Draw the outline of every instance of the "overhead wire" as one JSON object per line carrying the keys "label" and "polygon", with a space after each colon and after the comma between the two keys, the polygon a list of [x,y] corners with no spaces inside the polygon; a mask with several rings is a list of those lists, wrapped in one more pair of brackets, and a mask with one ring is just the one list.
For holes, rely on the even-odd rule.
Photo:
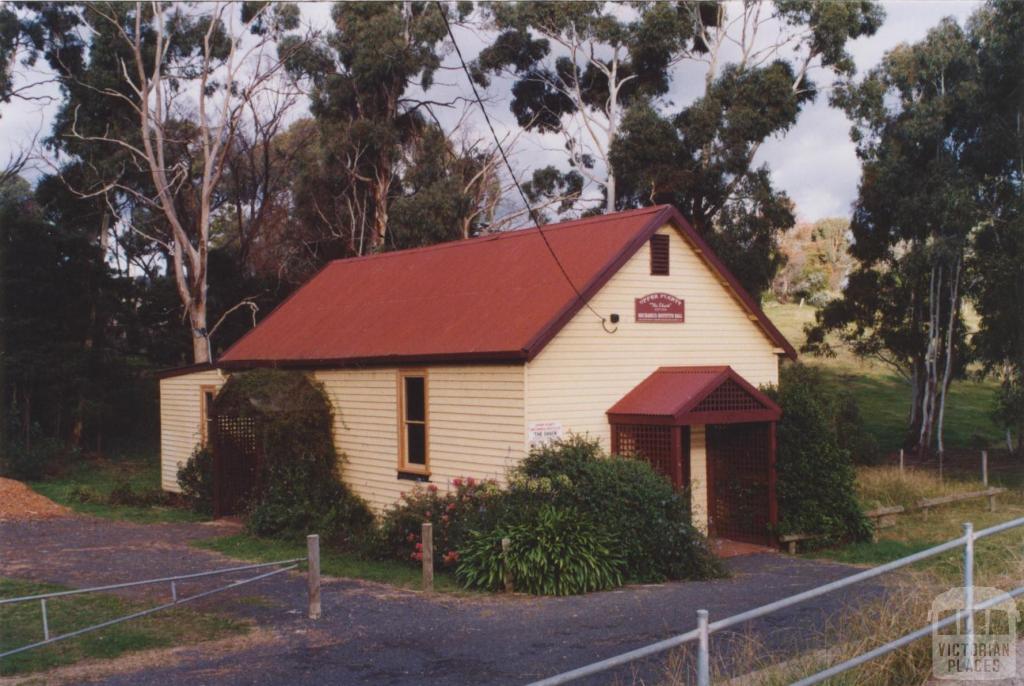
{"label": "overhead wire", "polygon": [[437,0],[435,2],[444,23],[458,59],[470,85],[473,95],[494,140],[498,151],[505,165],[527,211],[546,247],[566,281],[570,286],[580,302],[601,321],[602,325],[606,332],[613,333],[616,329],[609,330],[606,325],[607,319],[599,313],[587,300],[576,286],[550,242],[536,213],[518,180],[478,90],[469,68],[464,58],[449,21],[443,1]]}

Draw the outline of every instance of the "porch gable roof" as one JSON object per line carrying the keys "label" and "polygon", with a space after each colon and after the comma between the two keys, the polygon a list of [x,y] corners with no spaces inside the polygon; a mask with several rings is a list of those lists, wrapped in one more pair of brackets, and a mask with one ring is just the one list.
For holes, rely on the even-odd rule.
{"label": "porch gable roof", "polygon": [[781,409],[771,399],[748,382],[729,366],[660,367],[628,393],[606,412],[611,424],[651,424],[674,425],[710,424],[775,421],[781,417]]}

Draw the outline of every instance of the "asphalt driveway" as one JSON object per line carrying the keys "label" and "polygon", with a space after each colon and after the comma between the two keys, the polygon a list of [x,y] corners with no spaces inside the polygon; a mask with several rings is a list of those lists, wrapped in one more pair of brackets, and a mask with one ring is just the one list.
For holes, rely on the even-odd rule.
{"label": "asphalt driveway", "polygon": [[[238,650],[212,651],[199,646],[175,653],[173,663],[120,672],[95,679],[108,684],[171,686],[178,684],[446,684],[520,684],[620,653],[694,628],[696,609],[707,608],[712,619],[728,616],[853,573],[854,567],[769,554],[730,559],[731,579],[643,586],[568,598],[427,595],[366,582],[328,579],[323,587],[323,618],[315,622],[305,619],[305,578],[296,574],[283,575],[205,600],[205,607],[250,618],[273,638]],[[0,575],[83,586],[210,569],[236,562],[215,553],[189,547],[190,540],[229,533],[224,527],[204,524],[142,525],[83,517],[71,517],[48,520],[0,523]],[[743,626],[774,653],[816,647],[822,621],[841,610],[846,602],[881,592],[876,586],[854,594],[835,594]],[[659,658],[582,683],[600,684],[658,677],[664,660]],[[714,638],[713,653],[727,662],[736,636],[727,634]],[[166,595],[166,588],[138,592]]]}

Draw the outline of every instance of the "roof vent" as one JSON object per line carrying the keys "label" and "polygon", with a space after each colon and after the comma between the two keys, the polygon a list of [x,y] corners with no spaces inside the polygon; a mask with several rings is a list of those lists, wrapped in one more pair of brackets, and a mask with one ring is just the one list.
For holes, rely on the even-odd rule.
{"label": "roof vent", "polygon": [[651,270],[651,275],[669,275],[670,271],[669,266],[669,235],[655,234],[650,238]]}

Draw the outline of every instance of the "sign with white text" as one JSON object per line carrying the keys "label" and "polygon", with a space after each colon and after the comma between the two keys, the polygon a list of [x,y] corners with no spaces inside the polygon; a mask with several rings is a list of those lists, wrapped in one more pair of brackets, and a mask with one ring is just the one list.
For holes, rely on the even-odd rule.
{"label": "sign with white text", "polygon": [[683,300],[667,293],[658,292],[646,295],[635,299],[635,321],[639,323],[681,323],[685,321],[685,306]]}
{"label": "sign with white text", "polygon": [[540,421],[530,422],[528,426],[528,441],[530,448],[538,447],[553,441],[560,439],[564,436],[564,428],[560,421]]}

